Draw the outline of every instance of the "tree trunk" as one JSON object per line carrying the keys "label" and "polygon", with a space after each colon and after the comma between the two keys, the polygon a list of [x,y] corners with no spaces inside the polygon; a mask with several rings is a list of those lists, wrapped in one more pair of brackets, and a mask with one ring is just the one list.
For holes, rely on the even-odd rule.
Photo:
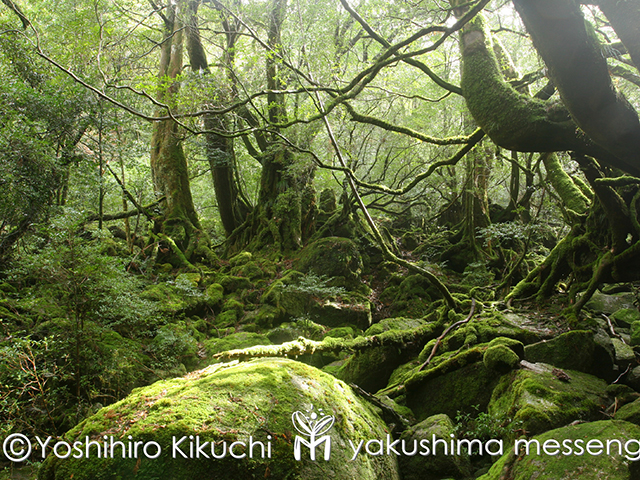
{"label": "tree trunk", "polygon": [[[633,175],[640,176],[640,122],[634,108],[612,84],[607,65],[594,29],[583,17],[579,4],[572,0],[514,0],[514,4],[533,40],[534,46],[545,62],[549,75],[577,126],[594,142],[610,154],[606,157],[596,156],[600,159]],[[619,4],[631,4],[623,0],[610,10],[620,9]],[[563,150],[579,150],[573,148]]]}
{"label": "tree trunk", "polygon": [[[206,131],[206,149],[212,177],[220,217],[227,237],[243,223],[252,208],[242,198],[236,178],[236,162],[234,144],[235,139],[214,133],[218,131],[230,131],[229,120],[222,115],[207,115],[204,121]],[[187,48],[192,71],[205,75],[210,74],[206,53],[202,45],[197,16],[200,1],[190,1],[186,32],[187,36]],[[236,97],[235,80],[231,72],[233,67],[235,44],[239,33],[234,22],[227,18],[225,12],[221,11],[223,18],[222,25],[225,32],[226,42],[223,66],[230,85],[224,85],[219,88],[217,103],[223,103]],[[232,98],[228,98],[227,90],[232,92]]]}
{"label": "tree trunk", "polygon": [[[158,261],[171,263],[175,266],[190,266],[188,261],[200,245],[201,240],[207,242],[206,236],[202,233],[191,195],[187,164],[182,145],[182,140],[178,125],[172,118],[154,123],[151,142],[151,166],[154,185],[157,195],[165,197],[165,203],[161,224],[156,226],[156,232],[165,235],[173,242],[158,251],[166,253],[159,256]],[[160,88],[158,96],[159,101],[167,104],[175,109],[179,85],[177,78],[182,69],[183,27],[181,19],[184,13],[185,1],[181,0],[167,8],[165,19],[165,35],[162,43],[159,76]],[[175,251],[176,246],[180,251]]]}
{"label": "tree trunk", "polygon": [[[280,75],[278,61],[274,53],[268,52],[266,56],[266,67],[268,95],[268,118],[271,132],[265,136],[257,139],[259,145],[268,142],[259,157],[262,167],[258,204],[250,215],[244,226],[236,231],[229,242],[228,253],[244,248],[254,249],[273,248],[280,253],[298,250],[311,235],[314,229],[316,208],[314,191],[312,185],[315,168],[312,164],[301,164],[289,147],[280,140],[277,124],[286,120],[287,114],[284,95],[273,92],[285,87]],[[272,0],[269,16],[268,39],[267,44],[273,52],[281,51],[281,27],[284,20],[287,4],[287,0]]]}

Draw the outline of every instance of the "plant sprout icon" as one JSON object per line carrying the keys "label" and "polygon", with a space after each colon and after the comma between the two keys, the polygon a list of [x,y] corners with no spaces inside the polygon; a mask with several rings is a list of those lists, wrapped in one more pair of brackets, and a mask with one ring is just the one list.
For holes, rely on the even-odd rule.
{"label": "plant sprout icon", "polygon": [[[296,436],[294,446],[294,456],[296,460],[301,460],[301,448],[303,444],[310,449],[310,457],[312,461],[316,461],[315,450],[316,447],[324,443],[324,458],[326,462],[330,459],[331,439],[328,434],[318,438],[318,436],[327,432],[334,425],[335,417],[328,415],[324,415],[322,409],[318,409],[319,414],[315,412],[307,411],[308,415],[298,411],[294,412],[292,416],[292,422],[296,430],[305,437],[309,437],[308,441],[300,436]],[[312,405],[311,410],[314,410]]]}

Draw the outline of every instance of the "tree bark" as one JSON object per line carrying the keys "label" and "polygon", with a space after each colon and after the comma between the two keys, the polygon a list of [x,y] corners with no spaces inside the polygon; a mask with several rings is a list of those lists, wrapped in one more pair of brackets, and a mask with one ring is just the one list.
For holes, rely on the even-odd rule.
{"label": "tree bark", "polygon": [[[236,179],[236,162],[233,138],[218,135],[214,131],[229,131],[228,119],[221,115],[206,115],[205,120],[205,129],[209,131],[206,135],[206,148],[220,217],[227,237],[243,223],[251,207],[242,199]],[[210,74],[207,56],[202,44],[197,16],[200,1],[190,1],[186,32],[187,38],[187,48],[192,71],[204,75]],[[234,56],[233,51],[238,34],[232,22],[225,19],[222,24],[226,34],[225,59],[222,68],[228,71],[232,69]],[[234,79],[229,75],[229,85],[224,85],[219,88],[217,103],[224,103],[228,98],[228,91],[232,92],[232,97],[236,97],[233,85]]]}
{"label": "tree bark", "polygon": [[[166,200],[160,231],[173,240],[188,259],[195,249],[201,234],[201,228],[192,200],[186,157],[184,153],[178,124],[172,118],[154,123],[151,142],[151,166],[154,185],[158,196],[164,196]],[[165,34],[162,42],[159,75],[159,88],[158,100],[175,108],[179,85],[177,78],[181,72],[183,59],[183,25],[181,19],[184,14],[185,1],[181,0],[168,7],[165,17]],[[171,254],[165,261],[170,261],[182,267],[180,259]]]}
{"label": "tree bark", "polygon": [[[573,0],[514,0],[514,4],[532,38],[535,47],[547,66],[549,75],[559,92],[563,102],[577,125],[591,140],[611,154],[605,158],[601,156],[595,157],[636,176],[640,175],[640,121],[633,107],[612,84],[607,65],[593,27],[584,19],[578,3]],[[618,11],[620,4],[625,5],[630,2],[616,2],[615,8],[610,8],[606,1],[607,10]],[[576,148],[568,148],[564,150],[579,150]]]}

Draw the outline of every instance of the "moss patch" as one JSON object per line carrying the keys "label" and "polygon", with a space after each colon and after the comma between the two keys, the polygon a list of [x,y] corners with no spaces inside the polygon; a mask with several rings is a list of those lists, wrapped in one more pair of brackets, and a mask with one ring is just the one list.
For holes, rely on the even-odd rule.
{"label": "moss patch", "polygon": [[[516,458],[512,451],[504,455],[491,469],[487,474],[477,480],[499,480],[507,478],[511,480],[583,480],[630,480],[638,478],[638,462],[631,462],[624,457],[624,444],[627,440],[640,438],[640,427],[627,422],[611,420],[568,426],[550,431],[533,438],[543,445],[545,441],[556,440],[561,446],[565,440],[570,440],[575,454],[578,450],[575,440],[583,439],[583,448],[590,439],[600,440],[604,446],[602,455],[562,455],[562,449],[556,449],[561,453],[556,455],[545,455],[541,447],[541,455],[538,456],[536,446],[530,447],[529,455],[521,455]],[[606,455],[606,441],[615,439],[621,440],[623,456],[619,454],[618,444],[612,443],[611,455]],[[630,445],[631,452],[636,450],[636,446]],[[522,447],[522,453],[526,452]]]}
{"label": "moss patch", "polygon": [[606,382],[591,375],[571,370],[561,371],[545,364],[535,364],[529,369],[515,371],[502,377],[494,391],[488,408],[491,415],[511,418],[516,422],[521,422],[521,428],[533,435],[564,425],[576,420],[592,420],[600,418],[608,402],[606,391]]}

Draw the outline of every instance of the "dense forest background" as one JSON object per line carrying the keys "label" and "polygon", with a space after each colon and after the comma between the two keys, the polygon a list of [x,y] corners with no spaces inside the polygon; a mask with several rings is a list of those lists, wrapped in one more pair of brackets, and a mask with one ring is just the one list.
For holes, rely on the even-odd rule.
{"label": "dense forest background", "polygon": [[[14,432],[59,436],[103,407],[126,397],[134,388],[182,375],[220,361],[220,352],[263,345],[230,357],[283,355],[298,358],[372,393],[405,379],[393,371],[408,362],[422,372],[436,352],[433,342],[449,326],[483,312],[521,311],[559,333],[572,329],[600,328],[585,305],[602,289],[635,293],[640,274],[640,74],[640,9],[631,1],[518,0],[361,2],[289,0],[174,0],[167,2],[80,0],[2,2],[0,20],[0,438]],[[640,328],[639,317],[614,325],[632,346]],[[466,339],[443,348],[451,352],[490,339]],[[378,353],[356,367],[353,355],[377,348]],[[471,401],[459,418],[469,420]]]}

